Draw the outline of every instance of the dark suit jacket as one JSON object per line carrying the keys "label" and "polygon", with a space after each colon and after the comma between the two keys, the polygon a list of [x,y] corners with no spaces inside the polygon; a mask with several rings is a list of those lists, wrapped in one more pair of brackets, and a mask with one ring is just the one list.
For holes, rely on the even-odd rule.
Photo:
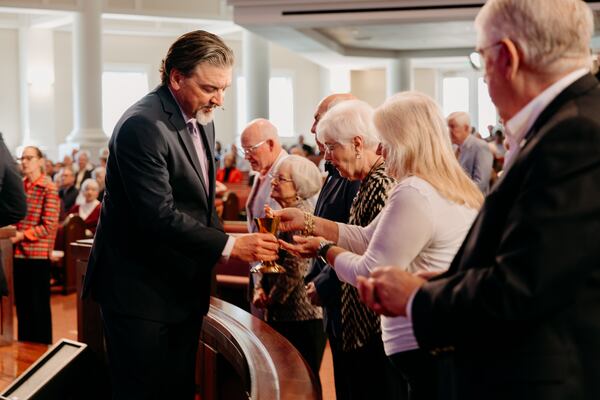
{"label": "dark suit jacket", "polygon": [[[360,186],[360,181],[350,181],[340,176],[339,171],[330,163],[325,164],[329,175],[321,190],[315,209],[314,215],[337,222],[347,223],[352,202]],[[311,269],[305,278],[306,282],[313,281],[318,294],[322,302],[324,311],[324,321],[328,332],[339,336],[341,325],[341,284],[333,268],[317,258],[313,263]]]}
{"label": "dark suit jacket", "polygon": [[568,87],[544,110],[526,137],[527,141],[510,168],[490,193],[448,272],[423,286],[414,297],[412,313],[415,334],[421,348],[436,353],[454,349],[457,399],[600,399],[600,247],[597,242],[600,234],[600,86],[594,76],[586,75]]}
{"label": "dark suit jacket", "polygon": [[204,182],[193,142],[177,104],[166,86],[160,86],[127,110],[116,126],[109,143],[110,154],[107,165],[105,196],[85,279],[84,296],[91,290],[94,298],[104,307],[108,307],[119,313],[168,323],[182,321],[193,313],[199,315],[207,312],[212,269],[219,258],[229,236],[223,232],[214,207],[214,129],[212,124],[199,128],[207,153],[210,182]]}
{"label": "dark suit jacket", "polygon": [[23,185],[23,179],[12,156],[3,140],[2,134],[0,134],[0,227],[16,223],[25,217],[27,210],[26,198]]}

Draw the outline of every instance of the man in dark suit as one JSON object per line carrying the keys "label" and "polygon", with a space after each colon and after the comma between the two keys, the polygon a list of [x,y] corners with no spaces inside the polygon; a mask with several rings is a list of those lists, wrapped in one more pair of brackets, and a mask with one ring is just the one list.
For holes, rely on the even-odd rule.
{"label": "man in dark suit", "polygon": [[276,259],[277,242],[273,234],[255,234],[234,238],[224,233],[214,208],[215,186],[213,109],[222,105],[225,91],[230,85],[234,53],[216,35],[196,30],[182,36],[171,46],[161,68],[162,84],[128,109],[117,124],[109,143],[110,153],[107,164],[105,197],[85,280],[84,297],[91,291],[94,299],[100,304],[113,384],[113,399],[193,399],[195,360],[202,319],[208,308],[212,268],[219,259],[232,257],[247,261]]}
{"label": "man in dark suit", "polygon": [[[598,82],[589,72],[589,49],[594,20],[589,7],[580,0],[488,0],[476,20],[479,51],[485,63],[485,76],[491,96],[513,140],[512,157],[501,180],[491,191],[463,244],[447,272],[427,282],[398,268],[385,267],[374,271],[371,277],[361,283],[361,295],[377,311],[391,315],[407,315],[412,319],[414,334],[420,346],[435,355],[454,354],[456,399],[544,399],[600,399],[600,248],[597,242],[600,226],[600,88]],[[453,392],[446,387],[448,398]]]}
{"label": "man in dark suit", "polygon": [[25,194],[23,186],[23,179],[11,154],[5,144],[1,132],[0,134],[0,227],[15,223],[24,218],[27,212],[27,207]]}

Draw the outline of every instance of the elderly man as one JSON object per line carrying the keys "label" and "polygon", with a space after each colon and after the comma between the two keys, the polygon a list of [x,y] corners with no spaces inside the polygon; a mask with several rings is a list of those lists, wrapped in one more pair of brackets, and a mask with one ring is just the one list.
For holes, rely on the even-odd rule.
{"label": "elderly man", "polygon": [[60,221],[64,220],[68,211],[74,206],[79,193],[78,189],[75,186],[75,175],[71,166],[66,166],[62,168],[62,172],[60,176],[60,188],[58,193],[61,201],[61,206]]}
{"label": "elderly man", "polygon": [[512,158],[502,179],[489,195],[448,272],[427,282],[397,268],[378,269],[360,286],[363,297],[374,309],[389,315],[407,315],[412,319],[414,334],[421,348],[430,350],[431,354],[454,353],[456,399],[600,399],[600,299],[598,287],[600,280],[600,252],[597,242],[600,223],[600,149],[600,86],[589,71],[590,61],[589,50],[593,24],[592,12],[582,0],[488,0],[476,19],[478,51],[483,58],[490,95],[506,125],[506,130],[514,144]]}
{"label": "elderly man", "polygon": [[215,209],[214,125],[212,121],[215,107],[223,105],[225,91],[230,85],[234,53],[218,36],[204,31],[195,31],[182,35],[170,48],[161,67],[162,84],[128,109],[118,122],[109,143],[110,154],[108,158],[104,201],[85,280],[84,297],[90,292],[101,307],[107,349],[113,384],[113,399],[194,399],[196,355],[203,316],[208,310],[212,269],[218,260],[230,257],[245,261],[277,259],[277,239],[271,234],[246,235],[234,238],[224,233]]}
{"label": "elderly man", "polygon": [[451,141],[457,146],[458,158],[459,162],[467,174],[471,178],[484,194],[488,192],[493,163],[493,156],[486,142],[471,134],[471,123],[469,115],[464,112],[454,112],[449,115],[447,119]]}
{"label": "elderly man", "polygon": [[78,191],[81,187],[81,184],[87,179],[91,178],[91,175],[94,168],[89,162],[90,158],[90,153],[85,150],[80,150],[76,155],[78,166],[77,172],[75,176],[75,186]]}
{"label": "elderly man", "polygon": [[254,223],[254,218],[264,216],[264,209],[265,205],[269,205],[273,209],[280,209],[279,204],[271,198],[271,179],[268,175],[274,175],[280,162],[287,156],[287,152],[283,150],[279,140],[278,130],[270,121],[260,118],[250,122],[243,131],[241,137],[241,144],[245,157],[250,163],[252,169],[258,173],[255,177],[251,191],[248,198],[246,206],[248,226],[249,232],[256,232],[257,228]]}

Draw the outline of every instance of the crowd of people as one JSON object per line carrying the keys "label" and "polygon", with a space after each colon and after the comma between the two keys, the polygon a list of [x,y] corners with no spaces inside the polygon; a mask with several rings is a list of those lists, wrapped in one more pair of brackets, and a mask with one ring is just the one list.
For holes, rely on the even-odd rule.
{"label": "crowd of people", "polygon": [[[252,311],[293,343],[318,379],[326,339],[332,348],[336,399],[595,399],[600,397],[598,300],[599,254],[595,242],[600,208],[593,194],[600,186],[600,119],[595,111],[600,101],[600,83],[590,72],[589,46],[594,22],[589,8],[582,0],[488,0],[476,17],[477,45],[492,100],[504,126],[489,126],[489,143],[478,137],[466,112],[454,112],[445,118],[433,98],[415,91],[396,93],[375,109],[349,93],[330,94],[316,106],[313,127],[318,153],[300,139],[298,145],[285,150],[274,124],[263,117],[250,122],[241,133],[241,149],[225,153],[216,145],[212,111],[223,104],[224,92],[231,83],[233,53],[218,36],[202,31],[186,33],[171,46],[161,68],[162,84],[126,112],[117,125],[109,144],[110,154],[100,168],[92,168],[87,152],[78,152],[76,168],[65,159],[59,171],[45,161],[39,149],[26,146],[21,157],[23,184],[16,196],[27,199],[27,211],[11,206],[1,224],[15,223],[15,285],[20,339],[49,343],[49,257],[61,215],[77,213],[96,234],[84,285],[84,296],[92,295],[101,307],[115,399],[193,398],[195,360],[202,315],[207,312],[212,267],[233,258],[250,264],[274,260],[286,270],[278,275],[252,273]],[[218,183],[240,183],[239,162],[246,162],[255,174],[246,205],[248,235],[225,234],[213,206]],[[278,235],[257,232],[255,217],[280,218]],[[18,173],[2,165],[0,176],[12,188]],[[321,172],[315,153],[324,158]],[[2,189],[0,210],[6,207]]]}

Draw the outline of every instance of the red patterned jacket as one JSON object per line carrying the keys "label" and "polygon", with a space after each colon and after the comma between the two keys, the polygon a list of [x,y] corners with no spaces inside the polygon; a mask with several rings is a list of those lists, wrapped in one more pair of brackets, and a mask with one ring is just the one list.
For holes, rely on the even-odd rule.
{"label": "red patterned jacket", "polygon": [[26,178],[24,180],[24,184],[27,200],[28,209],[26,217],[15,225],[18,231],[24,232],[24,239],[15,245],[14,254],[15,258],[42,259],[48,259],[53,249],[58,223],[60,208],[60,204],[57,187],[53,183],[50,178],[43,174],[33,183]]}

